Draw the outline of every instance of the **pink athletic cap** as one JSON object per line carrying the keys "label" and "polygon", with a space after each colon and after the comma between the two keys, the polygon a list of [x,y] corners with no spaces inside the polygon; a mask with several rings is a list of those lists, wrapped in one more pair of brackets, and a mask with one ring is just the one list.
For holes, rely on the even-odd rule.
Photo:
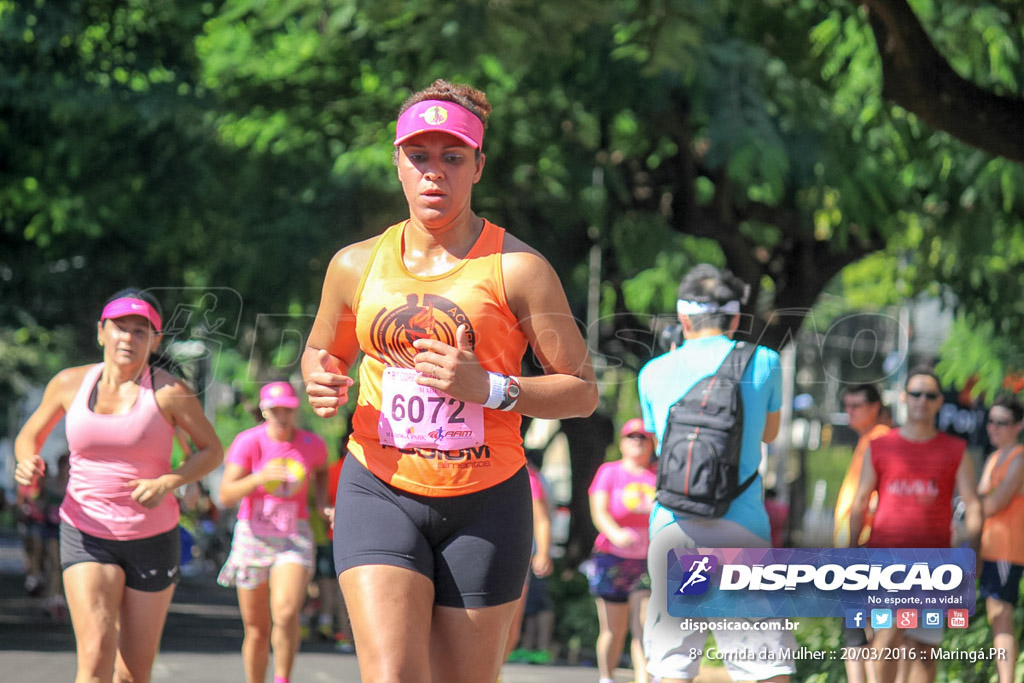
{"label": "pink athletic cap", "polygon": [[265,409],[277,407],[282,407],[294,409],[299,406],[299,400],[291,384],[287,382],[273,382],[264,386],[260,392],[260,405],[261,409]]}
{"label": "pink athletic cap", "polygon": [[642,434],[648,437],[654,436],[645,428],[642,418],[633,418],[628,420],[627,420],[620,430],[620,437],[626,437],[632,434]]}
{"label": "pink athletic cap", "polygon": [[112,301],[105,306],[101,315],[101,323],[107,319],[114,319],[134,315],[144,316],[159,334],[162,328],[162,318],[155,308],[149,303],[141,299],[130,297],[122,297]]}
{"label": "pink athletic cap", "polygon": [[481,120],[467,109],[455,102],[439,100],[424,100],[411,106],[399,116],[396,127],[396,137],[393,145],[398,146],[410,138],[421,133],[433,131],[442,131],[455,136],[476,149],[481,149],[484,135],[484,126]]}

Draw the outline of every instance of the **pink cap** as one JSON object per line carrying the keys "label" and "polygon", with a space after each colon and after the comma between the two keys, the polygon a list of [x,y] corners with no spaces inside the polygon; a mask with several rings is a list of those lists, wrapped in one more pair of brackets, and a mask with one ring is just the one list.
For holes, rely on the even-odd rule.
{"label": "pink cap", "polygon": [[641,418],[633,418],[628,420],[622,427],[620,431],[620,436],[625,437],[631,434],[643,434],[648,437],[650,437],[654,435],[646,429]]}
{"label": "pink cap", "polygon": [[260,408],[265,409],[277,407],[282,407],[294,409],[299,406],[299,400],[291,384],[287,382],[273,382],[264,386],[260,392]]}
{"label": "pink cap", "polygon": [[455,102],[439,100],[424,100],[411,106],[399,116],[396,127],[396,136],[394,145],[398,146],[413,136],[430,131],[441,131],[453,135],[476,149],[481,149],[484,135],[484,126],[481,120],[467,109]]}
{"label": "pink cap", "polygon": [[162,318],[155,308],[145,300],[131,297],[122,297],[109,302],[104,308],[101,315],[101,322],[110,319],[115,319],[132,315],[138,315],[147,319],[158,333],[162,328]]}

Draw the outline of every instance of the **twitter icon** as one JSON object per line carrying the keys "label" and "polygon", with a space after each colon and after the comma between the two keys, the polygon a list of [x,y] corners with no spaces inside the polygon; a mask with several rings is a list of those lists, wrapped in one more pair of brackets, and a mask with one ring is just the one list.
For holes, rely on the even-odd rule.
{"label": "twitter icon", "polygon": [[888,628],[892,628],[892,611],[889,609],[871,609],[871,627],[877,629]]}

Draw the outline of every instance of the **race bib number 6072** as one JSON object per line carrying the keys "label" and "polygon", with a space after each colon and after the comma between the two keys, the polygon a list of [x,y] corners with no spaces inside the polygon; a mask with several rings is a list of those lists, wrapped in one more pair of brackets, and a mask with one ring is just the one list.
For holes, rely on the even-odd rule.
{"label": "race bib number 6072", "polygon": [[416,384],[418,372],[410,368],[389,367],[384,370],[382,378],[382,402],[377,433],[382,444],[403,448],[428,448],[442,450],[455,450],[481,445],[484,440],[483,406],[476,403],[468,403],[451,397],[437,389]]}

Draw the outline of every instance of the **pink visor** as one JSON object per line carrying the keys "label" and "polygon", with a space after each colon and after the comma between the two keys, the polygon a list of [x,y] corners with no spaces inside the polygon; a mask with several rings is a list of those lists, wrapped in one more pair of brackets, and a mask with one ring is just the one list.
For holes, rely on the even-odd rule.
{"label": "pink visor", "polygon": [[484,127],[482,121],[468,110],[455,102],[438,100],[424,100],[413,105],[399,116],[396,127],[396,137],[393,145],[398,146],[413,136],[430,131],[442,131],[455,136],[475,149],[481,149],[484,135]]}
{"label": "pink visor", "polygon": [[147,319],[158,333],[162,330],[162,318],[155,308],[149,303],[141,299],[126,297],[122,297],[112,301],[105,306],[101,315],[101,321],[135,315],[141,316]]}
{"label": "pink visor", "polygon": [[266,385],[261,389],[260,396],[260,408],[265,409],[277,407],[282,407],[294,409],[299,406],[299,399],[290,383],[286,382],[273,382]]}
{"label": "pink visor", "polygon": [[653,435],[645,428],[642,418],[631,418],[623,425],[620,431],[620,436],[625,437],[635,433],[644,435],[649,437]]}

